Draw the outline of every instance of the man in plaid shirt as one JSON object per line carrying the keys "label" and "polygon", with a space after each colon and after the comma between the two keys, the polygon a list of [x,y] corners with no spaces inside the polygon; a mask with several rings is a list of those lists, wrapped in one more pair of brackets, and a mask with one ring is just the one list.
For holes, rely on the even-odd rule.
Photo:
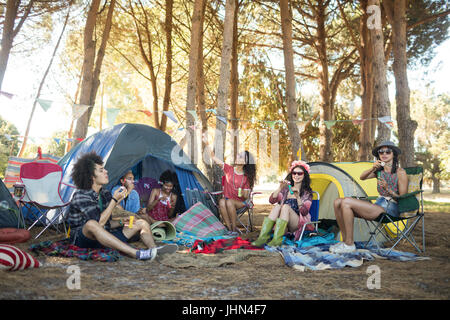
{"label": "man in plaid shirt", "polygon": [[[109,182],[107,171],[103,166],[103,162],[100,156],[93,152],[85,154],[79,158],[73,168],[72,178],[78,189],[73,196],[68,210],[68,222],[72,229],[71,238],[74,245],[83,248],[99,248],[108,247],[122,252],[132,257],[142,260],[154,259],[159,249],[161,253],[176,251],[177,247],[168,246],[157,248],[148,223],[141,219],[136,220],[130,229],[128,222],[110,220],[114,208],[126,195],[126,189],[122,188],[117,189],[113,195],[102,187]],[[147,246],[147,250],[136,250],[126,243],[140,239]]]}

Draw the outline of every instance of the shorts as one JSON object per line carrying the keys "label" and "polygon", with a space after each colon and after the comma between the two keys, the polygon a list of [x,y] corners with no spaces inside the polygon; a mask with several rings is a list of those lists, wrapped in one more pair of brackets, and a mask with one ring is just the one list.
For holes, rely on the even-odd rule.
{"label": "shorts", "polygon": [[[84,235],[82,231],[83,227],[80,227],[74,236],[74,239],[73,244],[81,248],[87,248],[98,249],[105,248],[101,243],[96,240],[93,240],[88,238]],[[129,239],[123,234],[123,227],[118,227],[120,228],[113,229],[110,233],[120,240],[121,241],[125,243],[136,241],[139,239],[139,234],[135,235]]]}
{"label": "shorts", "polygon": [[385,197],[378,197],[375,203],[377,205],[381,206],[385,211],[385,212],[391,216],[395,217],[399,217],[398,205],[395,201],[386,199]]}

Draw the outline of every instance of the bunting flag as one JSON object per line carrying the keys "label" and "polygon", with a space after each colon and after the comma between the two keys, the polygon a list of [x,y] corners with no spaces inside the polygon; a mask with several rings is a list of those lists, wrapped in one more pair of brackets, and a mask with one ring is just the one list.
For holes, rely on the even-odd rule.
{"label": "bunting flag", "polygon": [[145,114],[149,117],[151,117],[152,114],[153,113],[147,110],[137,110],[137,112],[141,112]]}
{"label": "bunting flag", "polygon": [[4,135],[7,140],[9,141],[13,140],[12,139],[11,135],[7,134]]}
{"label": "bunting flag", "polygon": [[216,115],[217,115],[217,111],[214,109],[208,109],[204,111],[207,112],[211,112],[215,114]]}
{"label": "bunting flag", "polygon": [[57,144],[58,146],[60,144],[60,140],[62,139],[58,138],[54,138],[54,140]]}
{"label": "bunting flag", "polygon": [[163,111],[164,114],[175,123],[178,123],[178,121],[172,111]]}
{"label": "bunting flag", "polygon": [[355,125],[362,125],[360,124],[364,123],[365,120],[363,119],[354,119],[356,120],[352,120],[352,123]]}
{"label": "bunting flag", "polygon": [[385,125],[388,129],[392,130],[394,124],[390,116],[385,116],[378,118],[379,121]]}
{"label": "bunting flag", "polygon": [[15,95],[7,92],[1,91],[0,90],[0,95],[2,95],[8,98],[8,99],[12,99],[14,96]]}
{"label": "bunting flag", "polygon": [[225,124],[227,124],[227,120],[226,117],[220,116],[216,116],[219,120]]}
{"label": "bunting flag", "polygon": [[90,106],[89,105],[77,104],[73,104],[72,107],[72,117],[73,121],[77,120],[79,118],[87,111]]}
{"label": "bunting flag", "polygon": [[117,116],[120,111],[120,109],[118,108],[107,108],[107,119],[108,123],[111,127],[113,126]]}
{"label": "bunting flag", "polygon": [[326,120],[328,121],[324,121],[325,125],[326,125],[327,129],[331,129],[337,121],[338,120]]}
{"label": "bunting flag", "polygon": [[35,100],[39,103],[44,111],[47,112],[47,111],[51,106],[53,101],[50,100],[40,99]]}
{"label": "bunting flag", "polygon": [[194,119],[195,122],[198,122],[198,118],[197,114],[195,110],[187,110],[188,113],[191,114]]}
{"label": "bunting flag", "polygon": [[266,122],[270,128],[274,129],[275,125],[277,121],[266,121]]}

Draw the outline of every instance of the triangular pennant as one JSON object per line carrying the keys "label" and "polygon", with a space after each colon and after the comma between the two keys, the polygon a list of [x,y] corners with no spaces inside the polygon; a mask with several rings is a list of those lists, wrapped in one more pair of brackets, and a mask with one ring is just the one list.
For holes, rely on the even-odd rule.
{"label": "triangular pennant", "polygon": [[50,108],[53,101],[49,100],[39,99],[35,100],[40,104],[42,108],[45,112]]}
{"label": "triangular pennant", "polygon": [[172,111],[163,111],[163,112],[167,117],[173,121],[173,122],[178,123],[178,121]]}
{"label": "triangular pennant", "polygon": [[226,117],[221,116],[217,116],[218,119],[225,124],[227,124],[227,120]]}
{"label": "triangular pennant", "polygon": [[387,121],[389,122],[385,122],[384,125],[386,125],[387,128],[391,130],[393,129],[394,123],[391,121]]}
{"label": "triangular pennant", "polygon": [[66,138],[66,141],[71,142],[73,142],[74,139],[70,138]]}
{"label": "triangular pennant", "polygon": [[10,141],[12,140],[11,135],[7,134],[4,135],[7,140]]}
{"label": "triangular pennant", "polygon": [[266,122],[270,128],[274,129],[276,121],[266,121]]}
{"label": "triangular pennant", "polygon": [[113,126],[117,116],[120,111],[120,109],[116,108],[107,108],[107,119],[108,123],[111,127]]}
{"label": "triangular pennant", "polygon": [[15,94],[7,93],[9,92],[0,91],[0,95],[2,95],[10,99],[12,99],[14,95]]}
{"label": "triangular pennant", "polygon": [[59,146],[60,142],[60,138],[54,138],[54,140]]}
{"label": "triangular pennant", "polygon": [[73,120],[77,120],[79,118],[87,111],[90,106],[81,104],[73,104],[72,107],[72,118]]}
{"label": "triangular pennant", "polygon": [[208,109],[204,112],[211,112],[215,114],[216,115],[217,115],[217,111],[214,109]]}
{"label": "triangular pennant", "polygon": [[152,114],[153,113],[147,110],[138,110],[136,111],[141,112],[145,114],[149,117],[151,117]]}
{"label": "triangular pennant", "polygon": [[326,120],[328,121],[324,121],[325,125],[326,125],[327,129],[331,129],[337,121],[335,120]]}
{"label": "triangular pennant", "polygon": [[195,122],[199,121],[198,120],[198,118],[197,114],[195,110],[187,110],[187,112],[191,114],[193,117]]}
{"label": "triangular pennant", "polygon": [[360,124],[364,123],[365,120],[363,119],[355,119],[351,121],[353,122],[352,123],[355,125],[362,125]]}
{"label": "triangular pennant", "polygon": [[377,119],[379,120],[379,121],[383,123],[390,122],[392,122],[391,116],[384,116]]}

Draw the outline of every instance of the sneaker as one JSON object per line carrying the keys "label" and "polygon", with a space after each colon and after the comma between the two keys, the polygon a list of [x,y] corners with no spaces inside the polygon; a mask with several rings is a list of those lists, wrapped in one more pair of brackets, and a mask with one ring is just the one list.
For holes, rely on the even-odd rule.
{"label": "sneaker", "polygon": [[142,249],[137,251],[136,256],[137,259],[142,260],[149,260],[151,261],[156,257],[157,253],[157,248],[149,248],[151,249],[142,250]]}
{"label": "sneaker", "polygon": [[354,244],[350,245],[350,246],[344,243],[343,244],[343,245],[339,247],[334,250],[334,253],[340,254],[345,253],[350,253],[356,251],[356,248]]}
{"label": "sneaker", "polygon": [[341,247],[341,246],[345,243],[341,241],[332,245],[330,245],[329,250],[329,252],[334,253],[337,248]]}
{"label": "sneaker", "polygon": [[166,254],[175,253],[178,249],[178,245],[176,244],[167,244],[162,246],[156,247],[158,254]]}

